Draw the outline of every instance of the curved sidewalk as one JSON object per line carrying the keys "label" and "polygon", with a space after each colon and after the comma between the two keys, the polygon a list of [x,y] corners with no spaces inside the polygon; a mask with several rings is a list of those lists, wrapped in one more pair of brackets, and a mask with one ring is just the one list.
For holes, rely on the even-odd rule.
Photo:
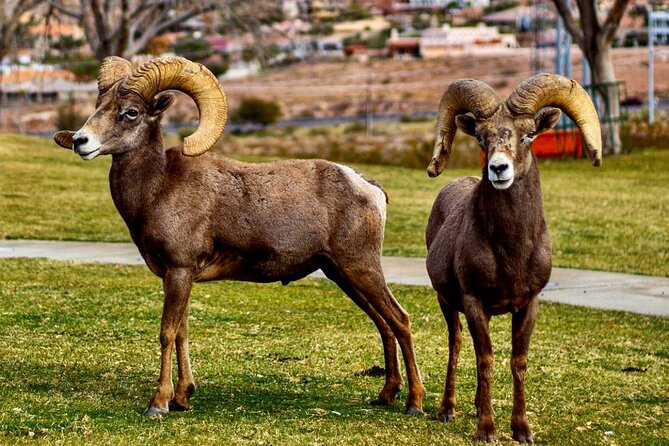
{"label": "curved sidewalk", "polygon": [[[669,278],[560,268],[554,268],[549,283],[540,295],[543,300],[581,306],[622,311],[659,316],[669,316]],[[110,243],[22,240],[0,240],[0,258],[24,257],[83,262],[96,262],[126,264],[144,264],[135,246],[130,243]],[[430,286],[430,281],[425,271],[425,258],[383,257],[382,262],[387,281],[391,283]],[[319,270],[312,276],[323,277]]]}

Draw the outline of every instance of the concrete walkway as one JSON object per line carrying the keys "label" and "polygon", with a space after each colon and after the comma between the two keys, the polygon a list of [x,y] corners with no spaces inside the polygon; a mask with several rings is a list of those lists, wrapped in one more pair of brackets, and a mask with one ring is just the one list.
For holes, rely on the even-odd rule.
{"label": "concrete walkway", "polygon": [[[543,300],[581,306],[624,311],[661,316],[669,316],[669,278],[558,268],[554,268],[548,285],[540,295]],[[81,262],[98,262],[136,265],[144,263],[135,246],[129,243],[107,243],[18,240],[0,240],[0,258],[19,257],[42,258]],[[430,282],[425,269],[425,258],[383,257],[382,262],[387,281],[393,283],[430,286]],[[319,270],[312,276],[323,277]]]}

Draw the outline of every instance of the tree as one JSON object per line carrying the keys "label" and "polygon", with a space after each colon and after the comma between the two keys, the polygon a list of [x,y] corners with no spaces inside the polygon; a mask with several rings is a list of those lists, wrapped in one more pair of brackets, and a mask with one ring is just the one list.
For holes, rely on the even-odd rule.
{"label": "tree", "polygon": [[20,18],[26,13],[32,10],[46,0],[3,0],[4,5],[0,5],[0,62],[8,54],[12,40],[16,37],[16,33],[21,23]]}
{"label": "tree", "polygon": [[246,53],[245,57],[250,56],[251,60],[256,59],[263,68],[267,65],[268,57],[268,47],[264,34],[269,23],[282,19],[281,6],[281,1],[277,0],[228,0],[224,8],[222,8],[222,18],[223,22],[219,31],[224,34],[243,34],[247,33],[251,34],[253,38],[251,48],[245,48]]}
{"label": "tree", "polygon": [[[212,11],[219,11],[223,20],[225,31],[249,32],[253,35],[257,58],[264,64],[264,52],[262,26],[278,18],[277,9],[281,7],[279,0],[94,0],[41,0],[48,1],[58,13],[74,18],[84,30],[87,41],[98,61],[112,55],[128,58],[150,46],[151,40],[190,19]],[[73,4],[79,6],[74,9]]]}
{"label": "tree", "polygon": [[[616,76],[611,51],[612,43],[627,6],[630,0],[614,0],[607,13],[600,18],[598,14],[598,0],[575,0],[579,13],[578,21],[574,16],[571,7],[572,0],[552,0],[564,22],[566,28],[582,51],[590,66],[593,85],[612,84],[616,82]],[[622,152],[622,146],[620,138],[619,125],[617,121],[620,115],[620,107],[618,94],[615,88],[605,88],[598,93],[609,107],[610,117],[614,119],[609,128],[610,134],[603,136],[604,152],[618,154]]]}
{"label": "tree", "polygon": [[98,61],[102,61],[105,57],[113,55],[128,58],[144,49],[153,38],[192,18],[223,7],[227,2],[212,0],[195,0],[191,1],[169,0],[78,0],[78,9],[71,8],[72,3],[61,0],[49,0],[50,4],[60,13],[75,19],[83,29],[88,43]]}

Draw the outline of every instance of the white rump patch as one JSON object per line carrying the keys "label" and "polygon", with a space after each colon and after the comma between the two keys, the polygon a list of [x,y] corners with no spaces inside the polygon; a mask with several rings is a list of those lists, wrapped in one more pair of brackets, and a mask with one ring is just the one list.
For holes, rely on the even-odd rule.
{"label": "white rump patch", "polygon": [[363,176],[353,169],[345,165],[337,164],[338,167],[344,172],[351,182],[353,186],[357,188],[362,194],[368,197],[379,211],[380,215],[382,216],[384,225],[385,225],[386,211],[386,197],[384,192],[378,187],[370,183],[362,177]]}

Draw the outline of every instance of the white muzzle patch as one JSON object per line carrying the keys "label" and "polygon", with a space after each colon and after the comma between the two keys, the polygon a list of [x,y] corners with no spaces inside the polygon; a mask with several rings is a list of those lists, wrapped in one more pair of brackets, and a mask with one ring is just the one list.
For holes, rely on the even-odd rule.
{"label": "white muzzle patch", "polygon": [[488,160],[488,177],[495,189],[502,190],[509,188],[512,184],[514,179],[514,169],[512,161],[504,154],[500,153],[496,153]]}
{"label": "white muzzle patch", "polygon": [[83,160],[91,160],[98,156],[100,153],[101,142],[97,136],[86,131],[85,126],[73,135],[73,149]]}

